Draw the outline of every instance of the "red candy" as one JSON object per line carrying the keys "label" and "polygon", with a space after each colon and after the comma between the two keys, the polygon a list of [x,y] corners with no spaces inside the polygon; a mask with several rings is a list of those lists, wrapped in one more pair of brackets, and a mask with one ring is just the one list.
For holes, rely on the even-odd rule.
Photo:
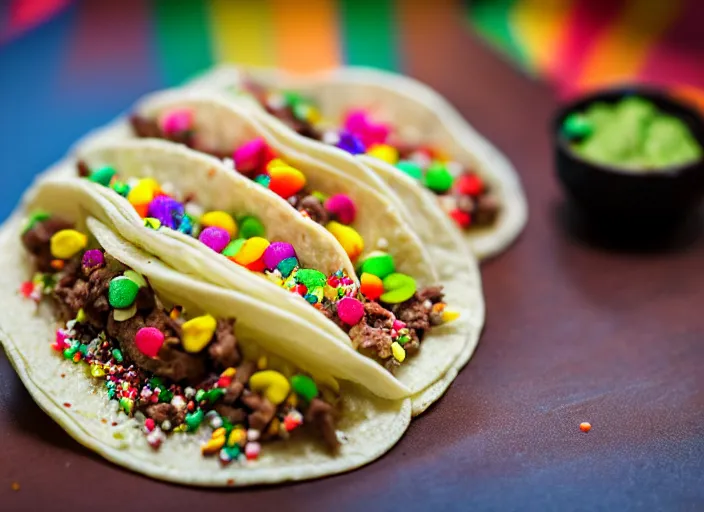
{"label": "red candy", "polygon": [[470,226],[471,222],[471,217],[469,213],[462,211],[458,209],[453,209],[449,214],[452,219],[462,228],[466,228]]}
{"label": "red candy", "polygon": [[456,188],[457,186],[457,191],[463,195],[478,196],[484,190],[484,185],[481,179],[475,174],[463,174],[457,181]]}
{"label": "red candy", "polygon": [[243,174],[252,174],[256,171],[260,171],[264,169],[269,162],[275,158],[274,152],[266,143],[263,138],[259,137],[242,145],[234,151],[233,156],[236,170]]}
{"label": "red candy", "polygon": [[364,305],[358,300],[352,297],[345,297],[339,301],[337,305],[337,310],[338,316],[342,322],[348,325],[355,325],[360,322],[364,314]]}
{"label": "red candy", "polygon": [[34,285],[31,281],[27,281],[22,283],[19,290],[23,297],[27,298],[31,295],[34,290]]}
{"label": "red candy", "polygon": [[164,342],[164,334],[159,329],[152,327],[143,327],[136,332],[135,339],[135,344],[139,351],[148,357],[155,358]]}

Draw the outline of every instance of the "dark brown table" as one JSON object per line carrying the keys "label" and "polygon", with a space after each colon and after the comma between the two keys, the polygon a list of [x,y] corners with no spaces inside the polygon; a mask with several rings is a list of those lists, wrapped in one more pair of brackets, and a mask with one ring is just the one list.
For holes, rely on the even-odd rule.
{"label": "dark brown table", "polygon": [[[549,88],[520,75],[460,28],[443,30],[442,19],[430,19],[428,33],[412,35],[406,42],[416,55],[408,71],[446,95],[474,125],[508,155],[520,171],[530,203],[530,221],[518,244],[482,268],[488,313],[486,329],[474,358],[439,403],[414,422],[403,440],[384,458],[356,472],[308,483],[241,491],[211,491],[178,487],[136,476],[104,461],[76,443],[35,406],[4,356],[0,355],[0,510],[166,510],[176,507],[194,510],[248,510],[255,506],[275,510],[409,510],[413,509],[534,510],[704,510],[704,237],[697,221],[668,243],[639,248],[596,240],[584,233],[565,206],[553,174],[547,126],[557,103]],[[581,421],[591,422],[593,429],[587,435],[578,430]]]}

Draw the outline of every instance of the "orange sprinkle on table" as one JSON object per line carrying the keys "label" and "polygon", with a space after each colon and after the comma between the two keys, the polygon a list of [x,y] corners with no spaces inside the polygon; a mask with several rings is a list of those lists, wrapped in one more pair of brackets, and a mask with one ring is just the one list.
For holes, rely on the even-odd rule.
{"label": "orange sprinkle on table", "polygon": [[582,422],[580,425],[580,430],[585,433],[590,431],[591,429],[591,424],[587,422]]}
{"label": "orange sprinkle on table", "polygon": [[20,484],[17,482],[12,482],[11,487],[12,490],[15,491],[19,491],[20,489]]}

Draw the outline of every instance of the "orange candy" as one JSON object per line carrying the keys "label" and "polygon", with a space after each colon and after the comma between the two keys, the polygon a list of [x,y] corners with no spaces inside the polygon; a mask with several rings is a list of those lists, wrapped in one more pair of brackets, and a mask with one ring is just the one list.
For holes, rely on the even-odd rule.
{"label": "orange candy", "polygon": [[271,161],[267,168],[270,179],[269,188],[275,193],[285,199],[287,199],[302,190],[306,183],[305,176],[300,171],[278,159]]}
{"label": "orange candy", "polygon": [[383,281],[378,277],[369,273],[363,273],[360,278],[360,292],[366,297],[371,300],[377,300],[384,292]]}
{"label": "orange candy", "polygon": [[149,206],[148,204],[139,204],[137,205],[133,205],[134,208],[141,218],[146,218],[148,214],[148,210]]}

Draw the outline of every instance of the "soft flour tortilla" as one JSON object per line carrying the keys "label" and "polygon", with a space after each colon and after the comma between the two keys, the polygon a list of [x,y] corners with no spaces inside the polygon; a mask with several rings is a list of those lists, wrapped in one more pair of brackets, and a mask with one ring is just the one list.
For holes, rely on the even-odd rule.
{"label": "soft flour tortilla", "polygon": [[[441,395],[468,360],[477,344],[484,320],[484,306],[480,276],[475,259],[467,253],[460,236],[449,218],[422,194],[409,194],[407,205],[413,213],[413,230],[420,234],[425,253],[418,249],[418,241],[409,237],[383,193],[386,188],[375,183],[376,176],[362,165],[350,166],[345,163],[351,157],[341,150],[323,145],[295,134],[272,117],[226,99],[193,91],[170,91],[163,94],[152,95],[139,103],[137,113],[148,118],[157,119],[176,107],[191,110],[198,143],[217,152],[226,152],[256,137],[262,137],[291,163],[303,171],[313,189],[329,194],[344,192],[352,197],[358,206],[358,219],[353,223],[368,245],[377,245],[379,239],[392,242],[388,249],[394,257],[400,271],[416,277],[421,284],[443,284],[449,307],[460,311],[461,317],[451,324],[433,330],[422,343],[421,354],[405,362],[397,372],[398,378],[414,390],[414,414],[419,414]],[[433,382],[442,374],[443,385]],[[428,265],[435,275],[430,279]],[[274,124],[279,124],[282,129],[276,130]],[[316,155],[316,160],[306,155]],[[425,359],[432,358],[432,364]]]}
{"label": "soft flour tortilla", "polygon": [[[338,123],[350,108],[361,108],[370,112],[374,119],[392,123],[403,140],[442,148],[456,161],[473,169],[488,182],[499,197],[503,208],[494,226],[462,233],[463,240],[478,258],[483,259],[498,254],[512,243],[521,232],[527,220],[527,205],[517,173],[506,157],[475,131],[445,99],[432,89],[411,78],[378,70],[363,68],[347,68],[301,77],[270,68],[220,66],[185,85],[189,90],[220,92],[230,90],[237,93],[247,78],[274,90],[290,90],[298,92],[313,99],[326,120]],[[416,212],[409,204],[423,200],[436,200],[433,194],[391,165],[372,157],[360,155],[360,159],[372,169],[407,203],[407,209],[412,215]],[[417,231],[422,240],[424,234]]]}
{"label": "soft flour tortilla", "polygon": [[[245,303],[258,305],[262,310],[252,316],[271,337],[280,339],[282,343],[281,349],[271,351],[292,358],[299,350],[314,358],[318,367],[324,363],[330,376],[359,383],[378,396],[391,399],[399,399],[409,395],[409,390],[388,372],[370,359],[363,356],[349,346],[349,339],[333,324],[326,329],[322,329],[309,318],[308,304],[301,300],[290,300],[288,305],[275,304],[270,300],[253,298],[248,286],[237,285],[241,276],[230,269],[235,266],[227,260],[220,268],[218,259],[213,258],[214,252],[202,254],[185,243],[172,237],[173,230],[153,231],[143,227],[141,219],[134,213],[137,218],[129,220],[112,203],[96,193],[94,184],[82,179],[67,179],[45,178],[29,191],[24,201],[25,211],[45,209],[68,219],[81,219],[89,215],[110,226],[123,238],[147,252],[158,256],[167,255],[160,259],[180,271],[179,265],[188,269],[191,276],[213,275],[215,280],[226,283],[231,290],[238,291],[237,296],[249,298]],[[173,284],[165,282],[159,284],[167,291],[180,282],[171,277]],[[197,240],[192,239],[194,246],[201,245]],[[219,301],[212,301],[212,306],[216,307]]]}
{"label": "soft flour tortilla", "polygon": [[[484,304],[479,273],[473,257],[465,251],[448,219],[429,201],[414,206],[422,212],[429,210],[430,217],[424,216],[426,239],[421,242],[390,202],[374,188],[338,170],[338,162],[342,161],[344,153],[307,140],[302,141],[324,149],[319,158],[311,158],[308,151],[299,152],[291,149],[290,141],[277,138],[261,120],[268,117],[230,102],[189,93],[181,95],[170,93],[141,102],[139,113],[147,117],[157,118],[175,107],[191,109],[193,115],[196,135],[200,144],[215,152],[226,152],[256,137],[262,137],[287,161],[301,170],[312,188],[328,194],[347,193],[359,207],[354,226],[367,244],[367,252],[381,246],[382,239],[396,262],[397,270],[414,277],[420,286],[443,284],[449,307],[459,312],[461,317],[449,324],[435,328],[424,338],[420,353],[409,359],[396,371],[396,378],[414,393],[414,414],[418,414],[443,394],[436,385],[429,393],[425,391],[448,372],[455,374],[468,360],[459,354],[467,353],[467,346],[476,347],[484,321]],[[99,139],[89,140],[78,153],[83,156],[93,153],[103,155],[94,159],[97,165],[112,165],[122,172],[115,162],[127,160],[125,148],[135,147],[134,143],[108,143],[109,138],[103,135]],[[118,194],[111,194],[115,200],[132,210]],[[311,321],[320,321],[318,312],[310,310]],[[359,173],[373,176],[363,166],[359,166]],[[440,220],[432,223],[439,216]]]}
{"label": "soft flour tortilla", "polygon": [[[0,230],[1,261],[6,270],[0,278],[0,286],[7,300],[0,312],[0,340],[10,361],[37,404],[79,442],[114,463],[151,477],[183,484],[209,486],[240,486],[309,479],[351,470],[378,458],[398,441],[410,423],[410,400],[388,401],[371,396],[360,388],[348,383],[342,383],[343,414],[337,428],[347,439],[336,456],[329,455],[321,444],[305,437],[295,438],[287,442],[266,443],[258,461],[243,464],[233,463],[223,468],[215,458],[203,458],[199,450],[204,434],[170,436],[157,452],[149,447],[137,421],[117,412],[117,402],[108,399],[104,387],[89,376],[82,365],[75,365],[58,356],[51,347],[57,325],[50,306],[44,303],[37,309],[32,301],[21,298],[17,291],[21,283],[31,275],[32,270],[20,242],[22,219],[16,214]],[[276,350],[281,356],[287,350],[285,344],[262,331],[256,322],[248,322],[247,313],[256,316],[258,309],[267,308],[244,296],[185,277],[124,241],[94,219],[87,219],[94,235],[105,250],[129,267],[145,275],[159,294],[183,304],[205,306],[212,315],[237,317],[237,333],[239,338],[255,340],[265,348]],[[317,368],[302,350],[291,354],[295,364],[314,373]],[[240,325],[249,324],[247,329],[240,329]]]}

